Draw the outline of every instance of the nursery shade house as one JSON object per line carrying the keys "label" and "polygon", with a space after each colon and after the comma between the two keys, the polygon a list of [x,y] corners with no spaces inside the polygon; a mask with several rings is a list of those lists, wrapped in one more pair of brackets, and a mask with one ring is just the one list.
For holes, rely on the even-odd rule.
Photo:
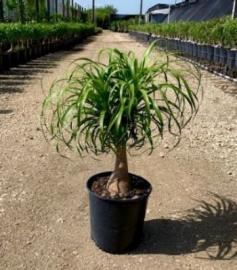
{"label": "nursery shade house", "polygon": [[[72,0],[40,0],[36,1],[28,0],[24,0],[22,1],[24,12],[26,17],[30,16],[31,18],[32,13],[35,13],[38,5],[39,12],[42,13],[46,14],[46,11],[50,16],[57,15],[55,14],[60,15],[66,17],[70,17],[72,14],[72,6],[76,11],[77,9],[78,15],[83,9],[83,7],[79,5],[76,1]],[[19,20],[19,14],[20,8],[19,10],[20,1],[8,0],[0,0],[0,21],[6,20],[7,21],[15,21]]]}
{"label": "nursery shade house", "polygon": [[233,0],[186,0],[182,1],[175,1],[176,3],[171,5],[167,5],[158,3],[147,10],[146,15],[146,22],[161,22],[192,21],[200,21],[213,19],[231,15],[233,7]]}

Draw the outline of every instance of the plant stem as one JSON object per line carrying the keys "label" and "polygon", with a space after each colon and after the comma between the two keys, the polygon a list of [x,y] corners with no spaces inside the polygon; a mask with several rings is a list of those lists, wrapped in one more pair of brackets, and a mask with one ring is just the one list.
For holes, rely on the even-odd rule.
{"label": "plant stem", "polygon": [[127,155],[126,148],[127,147],[123,146],[117,149],[116,154],[115,166],[114,170],[109,179],[107,186],[107,188],[111,194],[119,194],[123,195],[129,192],[131,188],[131,180],[128,173],[128,168]]}

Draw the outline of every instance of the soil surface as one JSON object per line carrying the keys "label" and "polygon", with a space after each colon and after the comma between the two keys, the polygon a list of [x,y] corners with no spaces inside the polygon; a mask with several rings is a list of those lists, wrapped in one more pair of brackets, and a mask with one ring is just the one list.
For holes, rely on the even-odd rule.
{"label": "soil surface", "polygon": [[150,194],[151,190],[151,189],[150,185],[146,184],[138,178],[136,176],[135,180],[133,177],[131,180],[131,190],[124,194],[122,193],[114,194],[108,191],[107,184],[108,186],[109,176],[100,177],[102,176],[100,176],[95,179],[91,186],[91,191],[95,193],[99,196],[103,198],[109,199],[113,199],[126,201],[127,199],[132,200],[136,200],[140,198],[146,197]]}
{"label": "soil surface", "polygon": [[105,32],[68,51],[64,51],[45,56],[0,75],[0,269],[7,270],[23,269],[54,270],[60,269],[99,270],[145,270],[162,269],[176,270],[180,269],[205,270],[237,269],[237,102],[237,85],[203,71],[204,96],[198,115],[183,133],[183,138],[178,147],[170,151],[170,140],[164,140],[160,147],[149,157],[146,153],[129,157],[129,167],[130,171],[147,179],[152,183],[153,189],[148,205],[142,243],[138,248],[129,254],[121,255],[111,255],[103,252],[95,246],[90,238],[88,201],[85,185],[86,181],[91,175],[113,169],[114,158],[112,155],[103,156],[98,160],[88,157],[81,159],[71,152],[70,160],[60,157],[52,146],[46,143],[41,131],[40,120],[41,103],[47,92],[50,84],[56,79],[68,73],[71,68],[71,62],[80,57],[88,57],[94,60],[100,48],[113,47],[125,50],[133,49],[137,55],[141,55],[146,46],[138,43],[125,34]]}

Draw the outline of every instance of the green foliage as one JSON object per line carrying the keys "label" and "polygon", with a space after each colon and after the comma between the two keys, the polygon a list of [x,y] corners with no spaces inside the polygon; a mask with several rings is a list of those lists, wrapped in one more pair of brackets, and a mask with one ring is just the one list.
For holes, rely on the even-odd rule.
{"label": "green foliage", "polygon": [[18,5],[19,15],[19,19],[21,23],[25,23],[26,19],[25,6],[24,0],[18,0]]}
{"label": "green foliage", "polygon": [[7,0],[6,3],[6,5],[9,10],[13,10],[13,9],[17,8],[17,0]]}
{"label": "green foliage", "polygon": [[[124,53],[116,49],[101,50],[98,61],[80,58],[69,78],[57,81],[53,84],[43,104],[42,119],[46,129],[57,143],[58,152],[61,142],[71,149],[76,149],[80,154],[84,151],[96,154],[106,153],[111,150],[115,151],[121,146],[138,149],[144,146],[147,141],[151,152],[163,136],[165,130],[178,137],[182,130],[198,110],[197,90],[199,89],[200,75],[197,70],[189,67],[188,71],[183,71],[171,68],[172,64],[168,58],[164,61],[150,61],[150,55],[154,47],[154,43],[144,54],[140,61],[133,52]],[[101,57],[106,57],[107,63],[101,62]],[[189,85],[187,78],[191,81],[193,86]]]}
{"label": "green foliage", "polygon": [[16,42],[20,40],[25,40],[29,39],[34,40],[39,40],[45,38],[65,38],[70,37],[74,35],[79,35],[84,36],[89,35],[95,32],[95,27],[91,24],[67,23],[62,22],[60,23],[49,24],[43,23],[30,23],[26,24],[14,23],[0,23],[0,43],[9,42],[9,43]]}
{"label": "green foliage", "polygon": [[113,21],[111,24],[110,28],[112,31],[121,32],[128,32],[129,28],[129,21],[125,20],[116,20],[118,21]]}
{"label": "green foliage", "polygon": [[[102,27],[100,28],[108,29],[110,25],[111,19],[111,18],[117,11],[113,6],[109,5],[108,6],[96,8],[95,12],[96,14],[96,22],[97,26]],[[92,16],[92,10],[88,10],[87,12],[88,14],[88,18],[89,20]]]}
{"label": "green foliage", "polygon": [[4,13],[3,0],[0,0],[0,22],[4,21]]}
{"label": "green foliage", "polygon": [[237,20],[226,17],[227,18],[216,19],[200,22],[179,22],[167,24],[144,24],[140,25],[136,24],[129,24],[129,30],[136,31],[151,33],[160,36],[170,38],[178,38],[187,40],[191,40],[196,42],[210,44],[219,44],[228,47],[237,47]]}

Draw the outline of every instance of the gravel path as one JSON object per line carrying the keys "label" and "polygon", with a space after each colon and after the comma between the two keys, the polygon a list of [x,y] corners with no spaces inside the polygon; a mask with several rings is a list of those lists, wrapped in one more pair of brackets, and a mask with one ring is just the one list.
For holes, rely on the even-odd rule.
{"label": "gravel path", "polygon": [[79,159],[71,153],[71,161],[60,157],[51,146],[46,143],[40,130],[40,113],[42,101],[51,82],[69,72],[71,61],[83,56],[94,58],[100,48],[115,47],[126,50],[133,49],[139,55],[144,51],[145,46],[134,41],[128,35],[106,32],[78,46],[72,50],[48,55],[0,75],[0,269],[6,270],[25,269],[29,270],[40,269],[116,270],[140,270],[167,269],[171,270],[200,269],[207,270],[236,269],[237,241],[237,203],[233,200],[237,198],[237,85],[203,71],[204,98],[198,115],[185,131],[181,142],[175,150],[169,151],[169,141],[165,141],[150,157],[145,154],[129,158],[130,170],[150,180],[153,186],[153,190],[148,207],[142,244],[130,254],[122,255],[110,255],[99,250],[90,239],[87,195],[85,183],[89,176],[98,172],[113,168],[113,156],[101,157],[100,161],[89,158]]}

